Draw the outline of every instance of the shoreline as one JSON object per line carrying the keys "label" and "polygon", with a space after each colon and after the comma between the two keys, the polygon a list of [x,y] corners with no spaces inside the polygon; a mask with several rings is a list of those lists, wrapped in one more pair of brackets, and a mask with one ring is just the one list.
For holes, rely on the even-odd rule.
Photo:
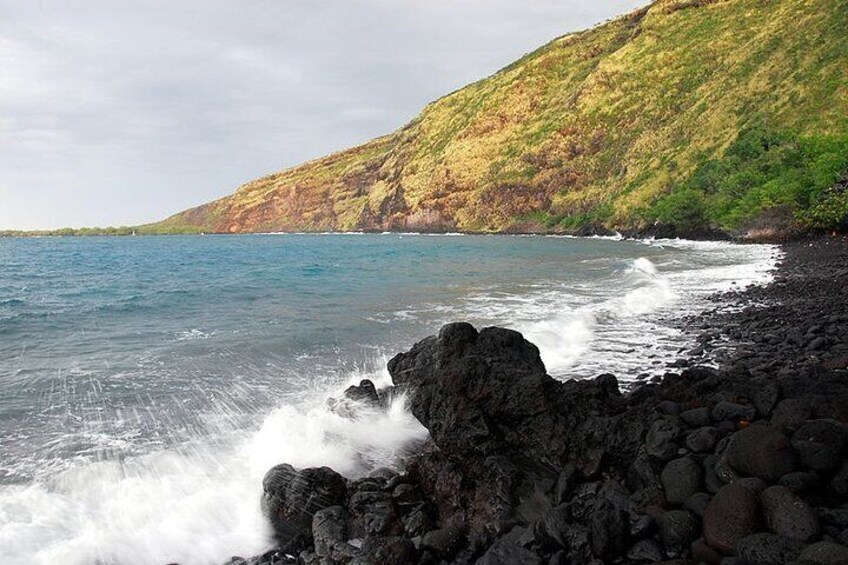
{"label": "shoreline", "polygon": [[[686,330],[697,334],[700,354],[684,356],[677,372],[623,394],[614,375],[562,383],[546,375],[536,348],[516,332],[492,327],[478,331],[467,324],[452,324],[389,361],[394,387],[378,392],[368,380],[347,390],[335,405],[355,418],[358,408],[379,409],[393,394],[407,393],[412,412],[430,431],[430,440],[406,461],[404,472],[378,471],[368,478],[349,481],[327,468],[297,470],[281,463],[265,477],[263,507],[281,546],[262,556],[229,562],[254,564],[417,563],[582,563],[605,562],[638,563],[676,560],[680,563],[845,563],[848,555],[848,365],[848,239],[841,237],[786,242],[773,282],[715,296],[716,308],[684,320]],[[718,370],[700,366],[706,359],[718,364]]]}
{"label": "shoreline", "polygon": [[212,232],[194,231],[182,233],[178,231],[170,232],[146,232],[136,233],[136,228],[127,227],[113,228],[66,228],[55,230],[0,230],[0,239],[113,237],[184,236],[301,235],[409,235],[432,236],[486,236],[551,237],[629,240],[674,240],[728,242],[742,244],[784,244],[793,242],[845,237],[843,233],[828,231],[767,231],[753,235],[734,233],[718,229],[710,229],[698,231],[678,231],[672,226],[653,226],[645,228],[610,229],[589,226],[571,231],[447,231],[443,230],[425,231],[355,231],[293,231],[249,232]]}

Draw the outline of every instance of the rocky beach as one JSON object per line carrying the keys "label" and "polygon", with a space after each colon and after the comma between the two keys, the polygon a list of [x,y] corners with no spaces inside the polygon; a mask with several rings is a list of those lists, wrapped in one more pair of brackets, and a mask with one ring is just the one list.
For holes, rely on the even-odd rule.
{"label": "rocky beach", "polygon": [[327,408],[355,419],[362,410],[380,410],[394,395],[405,394],[413,415],[430,431],[428,441],[412,449],[400,472],[385,469],[351,481],[327,467],[297,469],[281,461],[264,478],[262,508],[274,529],[280,547],[256,558],[232,558],[229,565],[291,563],[314,564],[557,564],[666,562],[764,565],[791,563],[830,565],[848,563],[848,281],[848,238],[832,237],[786,243],[773,283],[714,296],[716,307],[684,322],[699,344],[674,363],[667,374],[623,391],[614,375],[562,382],[547,375],[537,348],[516,331],[493,327],[477,329],[466,323],[452,323],[388,362],[394,386],[380,391],[368,380],[350,388]]}
{"label": "rocky beach", "polygon": [[0,565],[618,565],[654,563],[724,565],[848,565],[848,0],[606,0],[575,2],[256,2],[246,3],[58,2],[12,2],[0,24],[0,54],[10,70],[0,96],[5,105],[0,216]]}

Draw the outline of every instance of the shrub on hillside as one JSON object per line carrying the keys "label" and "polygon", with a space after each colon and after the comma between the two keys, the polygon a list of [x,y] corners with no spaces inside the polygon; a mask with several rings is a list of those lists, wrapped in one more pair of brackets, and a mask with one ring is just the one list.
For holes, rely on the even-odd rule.
{"label": "shrub on hillside", "polygon": [[684,189],[670,194],[659,199],[653,206],[652,214],[659,223],[675,226],[678,230],[697,230],[707,227],[709,223],[706,212],[706,201],[703,194],[693,189]]}
{"label": "shrub on hillside", "polygon": [[[761,127],[745,129],[719,159],[706,160],[697,167],[681,189],[655,204],[658,215],[696,220],[699,206],[706,216],[704,221],[734,230],[770,217],[784,217],[787,210],[804,227],[830,229],[844,223],[846,198],[843,190],[834,190],[848,168],[848,136],[815,136],[801,137],[783,132],[773,132]],[[695,195],[700,195],[704,201],[698,201]]]}

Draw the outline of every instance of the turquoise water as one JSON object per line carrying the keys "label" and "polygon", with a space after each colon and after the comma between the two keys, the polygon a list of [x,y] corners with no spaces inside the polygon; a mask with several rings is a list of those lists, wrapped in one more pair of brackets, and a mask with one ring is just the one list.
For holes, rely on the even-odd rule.
{"label": "turquoise water", "polygon": [[610,371],[631,382],[643,373],[662,373],[666,363],[692,344],[674,325],[681,314],[698,310],[711,292],[766,279],[776,251],[770,247],[688,242],[643,242],[543,237],[384,235],[301,235],[0,239],[0,509],[0,553],[8,563],[206,563],[261,550],[269,541],[256,504],[258,481],[266,468],[283,460],[302,465],[330,464],[352,476],[376,465],[391,464],[406,443],[424,433],[400,404],[389,413],[353,425],[325,412],[325,397],[364,375],[385,382],[385,360],[451,320],[504,325],[521,330],[539,346],[550,373],[559,378],[580,378]]}

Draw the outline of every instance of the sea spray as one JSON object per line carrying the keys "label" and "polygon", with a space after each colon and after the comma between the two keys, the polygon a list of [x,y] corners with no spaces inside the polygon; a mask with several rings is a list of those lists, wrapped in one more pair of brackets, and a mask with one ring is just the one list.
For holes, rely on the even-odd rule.
{"label": "sea spray", "polygon": [[406,399],[402,395],[392,398],[387,410],[363,406],[357,407],[354,418],[329,410],[325,402],[282,406],[265,419],[262,427],[250,442],[251,465],[258,473],[278,463],[285,462],[299,468],[314,466],[328,466],[349,478],[356,478],[378,467],[394,467],[408,448],[426,438],[427,431],[406,409]]}
{"label": "sea spray", "polygon": [[184,451],[171,450],[120,461],[107,461],[74,467],[50,481],[26,485],[7,485],[0,488],[0,551],[6,564],[17,565],[117,563],[129,565],[148,565],[178,562],[184,565],[216,563],[225,555],[263,550],[271,544],[270,533],[258,509],[261,484],[238,453],[222,452],[210,446],[196,446]]}
{"label": "sea spray", "polygon": [[593,336],[593,329],[596,323],[595,315],[590,310],[580,310],[571,313],[567,312],[546,320],[524,324],[519,324],[516,328],[524,334],[526,339],[533,343],[539,348],[542,359],[549,372],[561,372],[571,366],[589,350]]}
{"label": "sea spray", "polygon": [[[285,461],[297,467],[328,466],[353,479],[379,467],[397,467],[401,456],[426,438],[427,432],[407,410],[404,395],[394,395],[385,411],[359,406],[353,419],[330,411],[327,400],[344,392],[339,388],[331,393],[317,391],[278,407],[266,416],[258,432],[233,431],[213,437],[199,437],[176,448],[139,456],[72,467],[48,481],[25,486],[15,485],[0,486],[0,553],[8,565],[119,563],[123,565],[161,565],[172,561],[185,565],[206,565],[221,561],[230,555],[259,553],[272,545],[271,532],[260,510],[261,480],[268,468]],[[388,383],[387,371],[371,374],[380,386]],[[351,379],[364,376],[358,371]]]}

